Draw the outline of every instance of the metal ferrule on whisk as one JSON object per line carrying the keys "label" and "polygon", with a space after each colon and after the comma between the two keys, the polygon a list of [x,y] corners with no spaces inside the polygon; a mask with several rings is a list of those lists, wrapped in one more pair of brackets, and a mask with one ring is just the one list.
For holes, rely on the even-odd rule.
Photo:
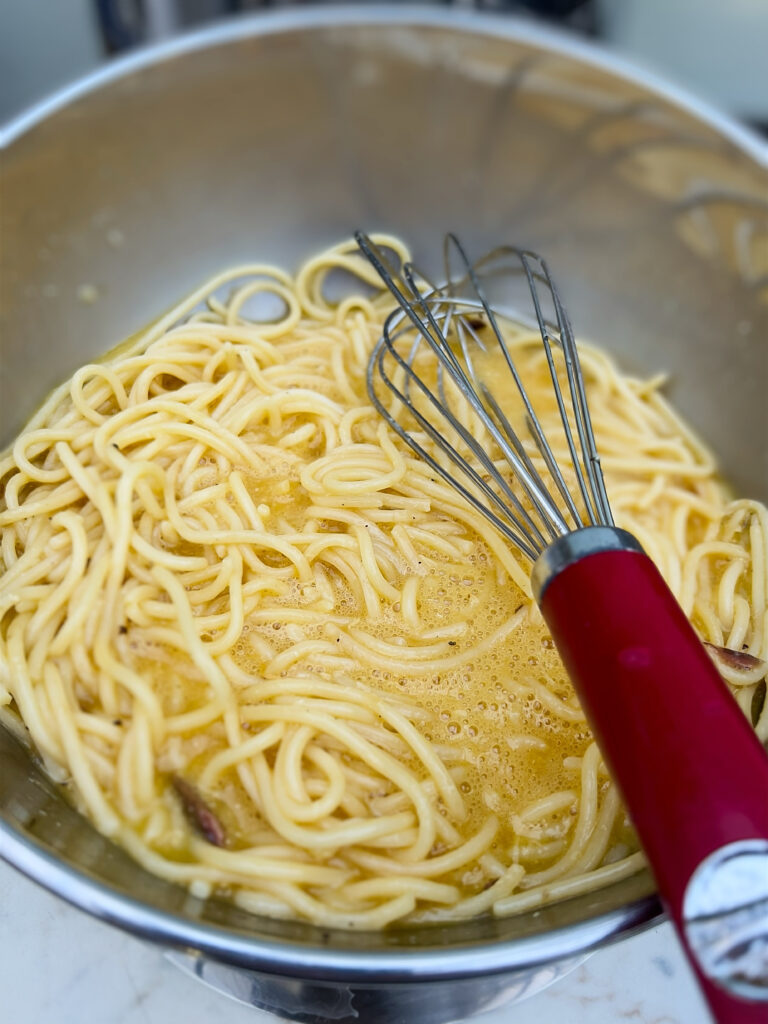
{"label": "metal ferrule on whisk", "polygon": [[593,526],[579,529],[559,538],[543,551],[534,564],[531,573],[531,582],[533,595],[537,603],[541,603],[547,587],[561,572],[581,559],[592,555],[610,551],[628,551],[643,552],[642,546],[632,534],[614,526]]}

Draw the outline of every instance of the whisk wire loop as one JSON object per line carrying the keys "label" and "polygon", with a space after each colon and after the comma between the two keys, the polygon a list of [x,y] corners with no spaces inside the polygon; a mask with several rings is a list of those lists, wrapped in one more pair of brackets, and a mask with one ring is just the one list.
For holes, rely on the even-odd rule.
{"label": "whisk wire loop", "polygon": [[[499,474],[488,453],[453,413],[443,392],[440,401],[419,376],[413,373],[411,364],[395,349],[389,326],[385,324],[384,335],[375,348],[368,370],[368,385],[373,404],[390,425],[409,445],[422,458],[480,511],[486,515],[486,506],[475,497],[423,448],[413,434],[405,431],[400,423],[381,402],[375,390],[373,379],[375,368],[390,391],[409,409],[412,416],[450,460],[495,507],[504,519],[494,516],[493,521],[513,542],[530,548],[525,539],[528,530],[544,545],[544,540],[537,526],[512,490],[508,482]],[[494,478],[504,497],[500,497],[472,465],[464,459],[412,400],[409,391],[411,383],[415,384],[422,395],[464,442],[488,474]],[[403,373],[405,390],[402,390],[388,370],[386,364],[386,354],[391,355]],[[538,548],[531,550],[534,558]]]}
{"label": "whisk wire loop", "polygon": [[[547,352],[550,369],[554,369],[549,341],[549,334],[528,260],[530,253],[508,246],[497,248],[476,264],[472,264],[462,244],[454,234],[450,233],[446,237],[445,249],[446,277],[450,279],[450,246],[454,246],[459,255],[468,279],[479,298],[495,339],[505,358],[506,363],[525,408],[527,427],[568,510],[577,526],[582,525],[581,518],[563,477],[497,321],[495,313],[488,301],[477,270],[491,266],[500,256],[513,255],[521,260],[534,301],[537,323]],[[541,477],[528,461],[528,472],[521,482],[528,492],[530,500],[539,507],[541,515],[554,538],[568,530],[567,524],[552,501]],[[562,398],[555,374],[554,379],[562,416]],[[511,428],[505,416],[503,421],[512,433]],[[571,457],[576,457],[571,443]],[[529,485],[529,477],[534,486]]]}
{"label": "whisk wire loop", "polygon": [[[551,288],[552,283],[545,262],[535,254],[523,251],[520,256],[522,267],[527,279],[534,307],[560,417],[563,426],[571,460],[590,523],[595,524],[591,503],[565,406],[552,351],[552,341],[547,322],[543,312],[537,284],[542,275]],[[584,525],[550,447],[544,438],[540,450],[559,492],[565,501],[577,526]],[[555,310],[560,348],[563,353],[570,387],[571,354],[565,343],[566,336],[560,310],[555,302]],[[531,265],[532,257],[539,265],[539,270],[535,273]]]}
{"label": "whisk wire loop", "polygon": [[[463,484],[460,479],[454,476],[429,453],[423,447],[413,433],[407,433],[378,397],[375,391],[371,390],[371,399],[377,410],[389,425],[427,465],[464,497],[467,502],[483,515],[505,536],[530,558],[535,559],[539,552],[528,543],[522,526],[515,530],[516,520],[496,494],[469,464],[461,464],[446,441],[420,413],[414,410],[414,416],[425,431],[440,448],[451,459],[490,502],[497,507],[501,515],[497,514]],[[383,340],[374,351],[368,372],[370,381],[376,367],[382,379],[397,398],[407,405],[407,399],[388,375],[381,363],[385,353]],[[513,526],[507,521],[512,520]]]}
{"label": "whisk wire loop", "polygon": [[[358,245],[399,305],[388,317],[368,365],[367,384],[371,401],[386,421],[412,450],[533,561],[555,539],[586,524],[613,524],[587,405],[585,386],[572,328],[545,261],[531,251],[503,245],[473,263],[458,237],[448,234],[444,245],[445,283],[436,286],[410,262],[397,269],[390,266],[385,255],[365,234],[356,233]],[[582,509],[570,489],[527,390],[498,319],[515,320],[539,333]],[[528,443],[521,437],[479,368],[477,357],[490,349],[499,348],[522,405]],[[518,315],[490,300],[484,282],[502,274],[521,276],[527,287],[535,316]],[[568,402],[561,384],[556,351],[561,353],[567,385]],[[424,435],[432,440],[447,461],[424,449]],[[386,404],[380,396],[378,382],[383,384],[396,401]],[[537,451],[546,470],[538,469],[530,453]],[[406,429],[403,410],[419,429]],[[436,360],[424,362],[425,344]],[[456,257],[461,271],[453,273]]]}
{"label": "whisk wire loop", "polygon": [[[467,334],[471,335],[473,342],[484,351],[488,351],[482,340],[465,318],[457,318],[457,330],[462,351],[472,381],[478,391],[485,406],[507,438],[530,475],[543,492],[546,486],[524,446],[492,392],[482,380],[476,375],[470,345],[467,344]],[[552,526],[548,524],[551,535],[556,536]]]}

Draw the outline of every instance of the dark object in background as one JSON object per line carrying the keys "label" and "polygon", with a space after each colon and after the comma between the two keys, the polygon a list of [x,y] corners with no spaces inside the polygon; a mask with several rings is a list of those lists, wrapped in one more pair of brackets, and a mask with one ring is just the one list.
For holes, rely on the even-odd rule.
{"label": "dark object in background", "polygon": [[[226,15],[285,6],[315,5],[315,0],[93,0],[106,52],[113,54]],[[597,23],[594,0],[472,0],[472,6],[482,10],[529,15],[566,26],[585,34],[595,35]],[[434,0],[441,6],[467,6],[454,0]]]}
{"label": "dark object in background", "polygon": [[97,13],[105,50],[109,54],[117,53],[140,43],[146,39],[146,18],[142,0],[95,0]]}
{"label": "dark object in background", "polygon": [[140,44],[150,42],[188,28],[227,15],[251,9],[266,8],[272,6],[270,0],[254,3],[241,0],[93,0],[97,14],[105,51],[111,55]]}
{"label": "dark object in background", "polygon": [[539,20],[569,28],[586,35],[596,35],[599,24],[594,0],[474,0],[474,7],[483,10],[494,10],[523,15],[532,15]]}

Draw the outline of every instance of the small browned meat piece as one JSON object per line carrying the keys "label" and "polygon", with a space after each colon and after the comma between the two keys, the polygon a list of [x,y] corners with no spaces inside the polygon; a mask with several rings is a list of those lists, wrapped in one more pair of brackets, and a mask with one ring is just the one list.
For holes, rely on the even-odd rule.
{"label": "small browned meat piece", "polygon": [[192,784],[178,776],[174,775],[171,779],[173,787],[180,799],[184,813],[189,821],[210,844],[219,847],[225,847],[227,842],[224,828],[216,815],[206,803]]}
{"label": "small browned meat piece", "polygon": [[705,641],[704,646],[719,660],[726,666],[735,670],[750,672],[762,666],[768,672],[768,663],[746,652],[733,650],[729,648],[719,646]]}

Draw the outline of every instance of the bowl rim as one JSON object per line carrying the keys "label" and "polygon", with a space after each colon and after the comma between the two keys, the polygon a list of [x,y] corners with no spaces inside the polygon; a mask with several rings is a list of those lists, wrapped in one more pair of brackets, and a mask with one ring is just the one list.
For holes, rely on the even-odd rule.
{"label": "bowl rim", "polygon": [[[60,860],[35,840],[18,832],[6,822],[0,820],[0,857],[20,872],[66,902],[100,920],[148,941],[187,952],[193,951],[227,964],[273,975],[311,978],[321,983],[358,982],[397,984],[466,980],[483,975],[512,973],[570,958],[663,922],[657,897],[653,894],[596,916],[535,935],[431,948],[403,947],[398,949],[356,950],[241,934],[217,925],[192,920],[173,912],[159,909],[117,890]],[[333,930],[314,926],[326,936],[333,934]]]}
{"label": "bowl rim", "polygon": [[[193,949],[222,962],[277,975],[310,976],[322,982],[359,981],[400,984],[467,979],[481,975],[513,972],[574,956],[659,923],[664,918],[656,895],[648,895],[607,912],[536,935],[423,949],[415,947],[387,950],[340,949],[329,945],[314,945],[240,934],[221,926],[195,921],[137,900],[57,858],[39,842],[0,819],[0,857],[52,893],[97,918],[147,940],[177,948]],[[364,9],[340,5],[283,10],[237,17],[135,51],[81,77],[24,110],[0,128],[0,149],[6,149],[52,116],[83,97],[144,68],[203,49],[268,35],[335,27],[427,27],[517,41],[574,59],[637,84],[708,125],[767,170],[768,143],[725,113],[664,78],[636,64],[558,30],[509,15],[376,4]]]}
{"label": "bowl rim", "polygon": [[203,49],[251,37],[335,26],[372,26],[376,24],[454,29],[519,41],[568,57],[576,58],[645,88],[709,125],[768,170],[768,141],[727,113],[676,82],[623,55],[615,54],[605,47],[555,28],[505,13],[446,10],[418,4],[406,7],[385,3],[376,3],[359,8],[337,3],[315,8],[297,8],[235,16],[200,29],[184,32],[168,40],[142,46],[62,86],[25,109],[0,126],[0,149],[5,148],[53,114],[91,92],[118,79],[162,61]]}

